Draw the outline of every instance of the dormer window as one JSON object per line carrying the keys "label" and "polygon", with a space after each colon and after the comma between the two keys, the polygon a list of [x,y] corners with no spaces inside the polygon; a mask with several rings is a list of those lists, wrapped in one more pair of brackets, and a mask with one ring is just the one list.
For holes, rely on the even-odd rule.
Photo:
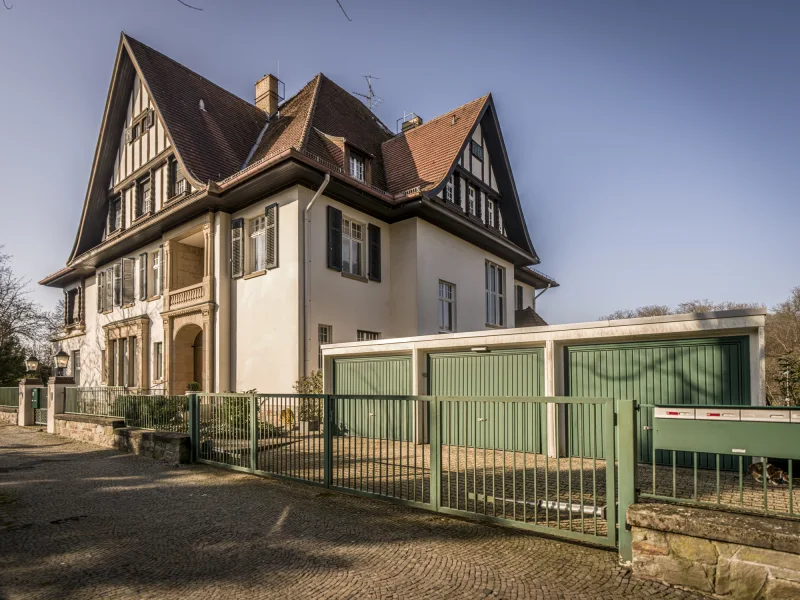
{"label": "dormer window", "polygon": [[180,166],[177,160],[172,159],[169,164],[169,174],[171,183],[171,187],[169,197],[171,198],[182,194],[187,191],[187,182]]}
{"label": "dormer window", "polygon": [[365,162],[363,157],[351,151],[349,157],[349,168],[350,176],[361,182],[365,182]]}
{"label": "dormer window", "polygon": [[445,200],[449,202],[453,202],[454,195],[453,190],[453,184],[452,179],[447,182],[445,190]]}

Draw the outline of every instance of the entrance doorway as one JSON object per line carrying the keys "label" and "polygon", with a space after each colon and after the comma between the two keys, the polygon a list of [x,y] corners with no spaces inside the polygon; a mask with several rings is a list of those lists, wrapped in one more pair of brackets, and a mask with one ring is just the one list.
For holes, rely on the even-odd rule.
{"label": "entrance doorway", "polygon": [[194,324],[186,324],[175,334],[174,349],[174,360],[172,372],[173,393],[180,394],[187,390],[189,382],[198,382],[202,387],[204,379],[203,366],[203,338],[202,329]]}

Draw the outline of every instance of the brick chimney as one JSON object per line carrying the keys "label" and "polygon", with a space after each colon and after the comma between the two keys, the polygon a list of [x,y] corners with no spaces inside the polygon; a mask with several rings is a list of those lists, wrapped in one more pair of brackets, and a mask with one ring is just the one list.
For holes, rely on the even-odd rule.
{"label": "brick chimney", "polygon": [[417,115],[412,113],[407,120],[404,121],[401,126],[401,131],[405,132],[416,127],[421,126],[423,122],[422,118]]}
{"label": "brick chimney", "polygon": [[255,84],[255,103],[258,108],[264,111],[269,115],[273,115],[277,112],[280,99],[278,89],[278,85],[279,81],[277,77],[271,74],[267,74]]}

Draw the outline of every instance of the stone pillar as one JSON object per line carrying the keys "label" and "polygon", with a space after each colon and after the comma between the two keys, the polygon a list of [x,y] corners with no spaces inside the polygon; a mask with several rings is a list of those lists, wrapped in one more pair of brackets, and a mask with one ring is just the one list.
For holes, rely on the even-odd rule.
{"label": "stone pillar", "polygon": [[28,426],[34,424],[34,419],[32,399],[34,387],[42,387],[42,382],[40,378],[25,378],[20,380],[19,387],[18,426]]}
{"label": "stone pillar", "polygon": [[173,389],[173,380],[172,382],[173,372],[172,365],[174,364],[173,349],[173,334],[172,319],[168,317],[163,317],[163,376],[164,386],[168,393],[176,393]]}
{"label": "stone pillar", "polygon": [[211,308],[204,308],[202,311],[203,350],[203,381],[201,383],[203,391],[211,392],[214,388],[214,338],[213,315]]}
{"label": "stone pillar", "polygon": [[73,377],[51,377],[48,381],[47,412],[47,433],[55,434],[55,416],[64,413],[65,405],[65,391],[67,387],[73,387],[75,383]]}
{"label": "stone pillar", "polygon": [[231,381],[231,306],[230,247],[230,214],[222,212],[217,212],[213,239],[214,249],[214,277],[212,302],[216,302],[216,314],[214,320],[214,355],[215,370],[214,379],[216,392],[224,392],[235,388]]}

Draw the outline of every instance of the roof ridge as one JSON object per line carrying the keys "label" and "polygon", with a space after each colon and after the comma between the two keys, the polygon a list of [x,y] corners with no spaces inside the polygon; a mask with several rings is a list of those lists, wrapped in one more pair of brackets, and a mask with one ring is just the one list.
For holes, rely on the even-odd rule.
{"label": "roof ridge", "polygon": [[313,99],[309,108],[300,138],[300,144],[299,148],[305,148],[308,138],[311,123],[312,123],[319,96],[320,84],[325,75],[320,71],[309,83],[316,81],[315,88],[313,92]]}
{"label": "roof ridge", "polygon": [[491,95],[491,93],[487,93],[486,95],[474,99],[465,103],[418,126],[397,134],[392,138],[383,143],[388,144],[396,140],[401,139],[413,132],[418,132],[426,127],[448,116],[457,111],[461,110],[466,107],[480,101],[486,102]]}
{"label": "roof ridge", "polygon": [[126,41],[131,41],[141,46],[165,59],[195,76],[228,95],[237,101],[249,107],[254,111],[263,112],[256,106],[243,98],[214,82],[190,68],[165,54],[154,48],[123,32],[122,34]]}

